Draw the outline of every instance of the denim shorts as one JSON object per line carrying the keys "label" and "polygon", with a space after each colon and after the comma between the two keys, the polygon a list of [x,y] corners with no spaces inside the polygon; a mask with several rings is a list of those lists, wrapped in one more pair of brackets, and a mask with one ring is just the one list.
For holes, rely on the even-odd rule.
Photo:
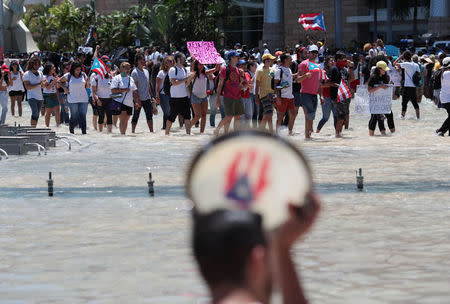
{"label": "denim shorts", "polygon": [[191,96],[191,104],[200,104],[205,102],[209,102],[208,101],[207,97],[203,98],[200,98],[196,96],[193,93]]}
{"label": "denim shorts", "polygon": [[318,104],[318,102],[317,95],[310,94],[306,93],[301,93],[301,104],[303,107],[306,113],[306,118],[309,120],[314,120]]}
{"label": "denim shorts", "polygon": [[32,98],[27,100],[30,106],[32,112],[31,119],[37,121],[39,118],[39,116],[42,104],[43,101]]}
{"label": "denim shorts", "polygon": [[301,101],[301,93],[299,92],[295,92],[293,93],[294,97],[294,103],[295,107],[300,107],[302,106]]}

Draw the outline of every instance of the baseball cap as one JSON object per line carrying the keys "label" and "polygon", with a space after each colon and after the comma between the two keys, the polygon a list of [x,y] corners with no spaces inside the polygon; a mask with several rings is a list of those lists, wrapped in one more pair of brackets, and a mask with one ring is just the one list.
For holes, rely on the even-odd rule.
{"label": "baseball cap", "polygon": [[268,54],[264,54],[262,57],[263,62],[265,60],[269,60],[267,59],[273,60],[277,58],[275,57],[269,53],[266,53]]}
{"label": "baseball cap", "polygon": [[237,66],[239,66],[243,64],[244,64],[248,63],[244,60],[239,60],[237,64]]}
{"label": "baseball cap", "polygon": [[311,52],[315,52],[313,51],[318,52],[318,47],[315,45],[312,45],[308,46],[308,51]]}
{"label": "baseball cap", "polygon": [[278,57],[282,55],[284,53],[282,51],[278,51],[275,53],[275,57]]}
{"label": "baseball cap", "polygon": [[4,63],[1,67],[2,70],[6,72],[9,72],[9,67],[5,64]]}
{"label": "baseball cap", "polygon": [[376,69],[377,68],[381,69],[385,71],[389,71],[390,70],[387,66],[387,65],[385,61],[378,61],[376,65]]}
{"label": "baseball cap", "polygon": [[229,61],[232,57],[240,57],[241,54],[240,53],[233,50],[229,52],[228,51],[227,57]]}
{"label": "baseball cap", "polygon": [[450,57],[447,57],[443,59],[442,63],[443,67],[447,67],[450,66]]}

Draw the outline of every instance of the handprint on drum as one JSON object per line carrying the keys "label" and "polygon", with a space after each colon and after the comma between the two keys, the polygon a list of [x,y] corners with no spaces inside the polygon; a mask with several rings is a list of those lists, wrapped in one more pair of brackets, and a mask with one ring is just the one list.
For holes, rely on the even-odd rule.
{"label": "handprint on drum", "polygon": [[271,156],[262,154],[255,149],[251,149],[246,151],[241,151],[236,154],[226,173],[225,180],[225,191],[226,197],[235,201],[240,208],[246,209],[250,206],[251,202],[256,201],[261,194],[267,187],[269,183],[267,176],[271,161]]}

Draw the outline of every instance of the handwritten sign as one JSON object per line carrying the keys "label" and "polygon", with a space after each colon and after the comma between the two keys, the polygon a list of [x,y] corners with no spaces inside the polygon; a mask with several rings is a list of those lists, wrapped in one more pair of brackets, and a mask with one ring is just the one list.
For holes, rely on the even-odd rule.
{"label": "handwritten sign", "polygon": [[357,88],[354,100],[355,106],[355,114],[387,114],[391,113],[392,97],[393,91],[393,87],[389,85],[387,89],[381,89],[371,93],[368,92],[368,87],[365,85],[361,85],[356,87]]}
{"label": "handwritten sign", "polygon": [[370,112],[372,114],[387,114],[391,113],[392,100],[393,92],[393,87],[389,85],[387,89],[380,89],[374,92],[369,94],[369,98]]}
{"label": "handwritten sign", "polygon": [[369,99],[369,94],[368,89],[366,85],[359,85],[356,90],[354,99],[355,109],[355,114],[371,114],[370,112]]}
{"label": "handwritten sign", "polygon": [[214,42],[210,41],[191,41],[187,43],[187,47],[192,57],[199,61],[202,64],[222,64],[223,60],[217,51],[214,45]]}

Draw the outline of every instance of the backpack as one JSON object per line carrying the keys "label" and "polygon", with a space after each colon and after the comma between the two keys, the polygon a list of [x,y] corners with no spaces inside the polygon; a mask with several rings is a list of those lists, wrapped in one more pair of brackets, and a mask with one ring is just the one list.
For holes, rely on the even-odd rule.
{"label": "backpack", "polygon": [[442,85],[441,84],[441,77],[443,69],[438,69],[432,73],[431,80],[431,86],[434,90],[438,90],[441,89]]}
{"label": "backpack", "polygon": [[[275,85],[275,74],[273,78],[272,76],[271,82],[271,86],[272,90],[276,91],[277,89]],[[280,66],[280,80],[279,84],[281,84],[283,75],[283,70]]]}
{"label": "backpack", "polygon": [[[172,84],[169,77],[169,71],[164,79],[163,86],[163,91],[166,96],[170,97],[170,89],[172,85]],[[178,67],[175,66],[175,76],[177,76],[178,72]],[[186,73],[186,70],[185,71]]]}
{"label": "backpack", "polygon": [[421,85],[422,77],[420,72],[417,71],[413,74],[412,79],[413,82],[416,87],[420,87]]}
{"label": "backpack", "polygon": [[[226,77],[225,77],[223,85],[221,90],[220,95],[223,95],[224,88],[227,81],[229,80],[231,71],[229,65],[227,65],[226,68]],[[220,72],[219,75],[216,77],[214,85],[215,90],[217,90],[220,79]]]}

